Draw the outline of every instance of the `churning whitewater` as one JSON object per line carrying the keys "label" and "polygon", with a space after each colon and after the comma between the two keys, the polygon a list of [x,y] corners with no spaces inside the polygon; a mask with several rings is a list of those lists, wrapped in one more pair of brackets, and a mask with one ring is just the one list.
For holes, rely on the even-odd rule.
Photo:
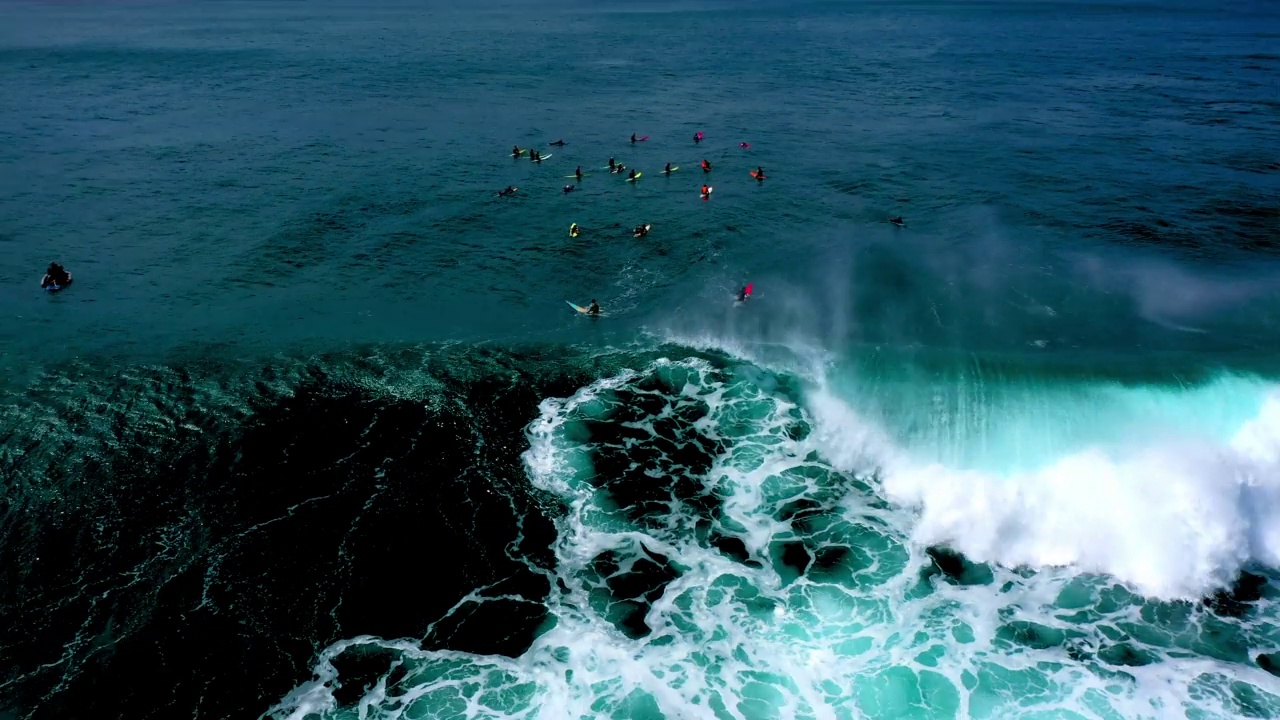
{"label": "churning whitewater", "polygon": [[[527,651],[512,658],[423,650],[414,641],[366,637],[342,640],[323,651],[314,680],[295,690],[270,716],[276,718],[617,717],[640,718],[1066,717],[1119,718],[1266,716],[1280,711],[1271,676],[1242,651],[1277,643],[1275,625],[1240,621],[1239,598],[1224,593],[1203,606],[1198,599],[1227,588],[1251,562],[1275,564],[1280,519],[1275,516],[1280,409],[1273,385],[1224,377],[1201,389],[1082,387],[1080,393],[1114,400],[1098,412],[1120,414],[1145,393],[1165,393],[1164,403],[1194,408],[1208,394],[1234,393],[1256,412],[1227,438],[1186,435],[1161,443],[1093,445],[1065,453],[1029,470],[1004,473],[950,467],[915,454],[833,390],[825,377],[802,375],[809,362],[765,369],[758,361],[673,354],[600,378],[565,396],[542,400],[523,458],[530,483],[562,501],[549,580],[548,619]],[[451,611],[504,597],[479,587]],[[337,669],[354,657],[367,658],[354,677]],[[1253,598],[1256,612],[1270,614],[1275,600]]]}

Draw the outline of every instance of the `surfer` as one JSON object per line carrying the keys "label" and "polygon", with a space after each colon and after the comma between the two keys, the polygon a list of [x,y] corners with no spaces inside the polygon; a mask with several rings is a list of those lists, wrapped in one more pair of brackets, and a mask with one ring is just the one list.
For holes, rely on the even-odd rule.
{"label": "surfer", "polygon": [[563,193],[567,194],[575,190],[575,185],[568,184],[563,187]]}
{"label": "surfer", "polygon": [[694,135],[694,142],[696,143],[700,143],[703,137],[703,132],[699,132]]}
{"label": "surfer", "polygon": [[549,145],[554,146],[563,146],[566,144],[562,139],[549,143]]}
{"label": "surfer", "polygon": [[905,223],[901,215],[896,217],[889,218],[889,222],[893,224],[898,227],[903,227]]}
{"label": "surfer", "polygon": [[753,285],[749,284],[742,287],[739,292],[737,297],[737,301],[741,303],[746,301],[750,296],[750,290]]}
{"label": "surfer", "polygon": [[580,229],[577,223],[571,223],[569,230],[569,236],[572,238],[576,238],[580,233]]}
{"label": "surfer", "polygon": [[512,156],[514,157],[518,157],[521,153],[521,149],[517,146],[513,146]]}
{"label": "surfer", "polygon": [[637,142],[637,138],[635,134],[634,133],[631,135],[630,142],[633,143],[633,144]]}
{"label": "surfer", "polygon": [[664,174],[670,174],[672,171],[671,165],[668,161],[665,166],[664,170]]}
{"label": "surfer", "polygon": [[41,281],[41,288],[60,288],[71,282],[71,276],[58,262],[51,262],[46,272]]}
{"label": "surfer", "polygon": [[598,316],[600,313],[600,307],[594,298],[593,298],[588,308],[587,314],[592,315]]}
{"label": "surfer", "polygon": [[701,194],[704,198],[709,195],[711,191],[708,185],[704,184],[701,188]]}
{"label": "surfer", "polygon": [[498,197],[503,197],[511,195],[515,193],[519,189],[512,186],[507,186],[507,188],[497,193]]}
{"label": "surfer", "polygon": [[758,166],[756,173],[756,180],[762,181],[766,178],[762,167]]}
{"label": "surfer", "polygon": [[749,149],[750,147],[749,143],[744,142],[740,142],[740,148]]}
{"label": "surfer", "polygon": [[701,162],[701,166],[704,172],[710,172],[712,168],[710,163],[705,159]]}
{"label": "surfer", "polygon": [[633,237],[638,238],[646,236],[648,234],[650,226],[649,224],[643,224],[634,228],[633,233]]}
{"label": "surfer", "polygon": [[583,172],[580,166],[576,166],[575,175],[578,180],[581,180],[583,176]]}
{"label": "surfer", "polygon": [[637,172],[634,168],[629,171],[628,179],[634,180],[637,176]]}
{"label": "surfer", "polygon": [[615,160],[612,156],[608,162],[608,166],[610,170],[614,169],[616,164]]}
{"label": "surfer", "polygon": [[611,172],[614,174],[619,174],[627,170],[623,164],[616,164]]}

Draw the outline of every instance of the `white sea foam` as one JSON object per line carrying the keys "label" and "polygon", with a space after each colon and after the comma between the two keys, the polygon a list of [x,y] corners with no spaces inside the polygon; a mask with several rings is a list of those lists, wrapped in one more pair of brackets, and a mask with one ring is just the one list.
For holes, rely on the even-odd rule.
{"label": "white sea foam", "polygon": [[[949,545],[978,561],[1035,568],[1070,566],[1081,572],[1108,573],[1153,598],[1195,598],[1230,584],[1250,560],[1276,567],[1280,558],[1280,392],[1271,388],[1260,413],[1227,441],[1188,432],[1134,444],[1123,442],[1090,445],[1047,459],[1036,468],[1007,473],[960,469],[914,457],[904,442],[895,446],[839,399],[820,389],[811,402],[828,457],[840,467],[865,467],[864,448],[876,448],[887,499],[919,509],[919,518],[911,534],[917,543]],[[1105,423],[1106,407],[1095,408],[1099,423]]]}

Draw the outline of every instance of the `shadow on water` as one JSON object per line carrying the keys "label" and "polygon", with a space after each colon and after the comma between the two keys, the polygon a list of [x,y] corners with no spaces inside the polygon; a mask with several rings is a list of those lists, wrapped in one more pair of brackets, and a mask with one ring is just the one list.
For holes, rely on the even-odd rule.
{"label": "shadow on water", "polygon": [[[435,354],[407,350],[389,355],[334,355],[266,365],[240,376],[209,362],[201,368],[134,368],[120,374],[88,366],[63,367],[6,403],[0,459],[5,491],[0,539],[0,610],[8,620],[0,635],[3,706],[26,717],[244,717],[264,710],[308,675],[317,652],[337,639],[365,634],[420,641],[424,648],[507,655],[523,653],[544,621],[556,503],[527,486],[520,457],[524,429],[544,396],[570,394],[588,379],[587,371],[538,352]],[[485,600],[454,605],[472,591]]]}

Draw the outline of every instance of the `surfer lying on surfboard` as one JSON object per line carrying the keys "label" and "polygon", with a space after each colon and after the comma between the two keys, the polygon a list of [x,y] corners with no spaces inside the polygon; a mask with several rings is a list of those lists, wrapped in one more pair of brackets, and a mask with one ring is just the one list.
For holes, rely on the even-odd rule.
{"label": "surfer lying on surfboard", "polygon": [[889,222],[893,224],[898,227],[904,227],[904,219],[900,216],[889,218]]}
{"label": "surfer lying on surfboard", "polygon": [[512,186],[508,186],[507,188],[498,192],[496,196],[503,197],[512,195],[519,189]]}
{"label": "surfer lying on surfboard", "polygon": [[550,146],[564,146],[566,143],[562,139],[549,143]]}
{"label": "surfer lying on surfboard", "polygon": [[746,301],[750,297],[753,290],[753,284],[749,283],[740,290],[737,297],[737,302],[741,303]]}
{"label": "surfer lying on surfboard", "polygon": [[638,238],[643,237],[647,235],[651,226],[648,224],[644,224],[638,226],[634,228],[633,233],[633,237]]}

